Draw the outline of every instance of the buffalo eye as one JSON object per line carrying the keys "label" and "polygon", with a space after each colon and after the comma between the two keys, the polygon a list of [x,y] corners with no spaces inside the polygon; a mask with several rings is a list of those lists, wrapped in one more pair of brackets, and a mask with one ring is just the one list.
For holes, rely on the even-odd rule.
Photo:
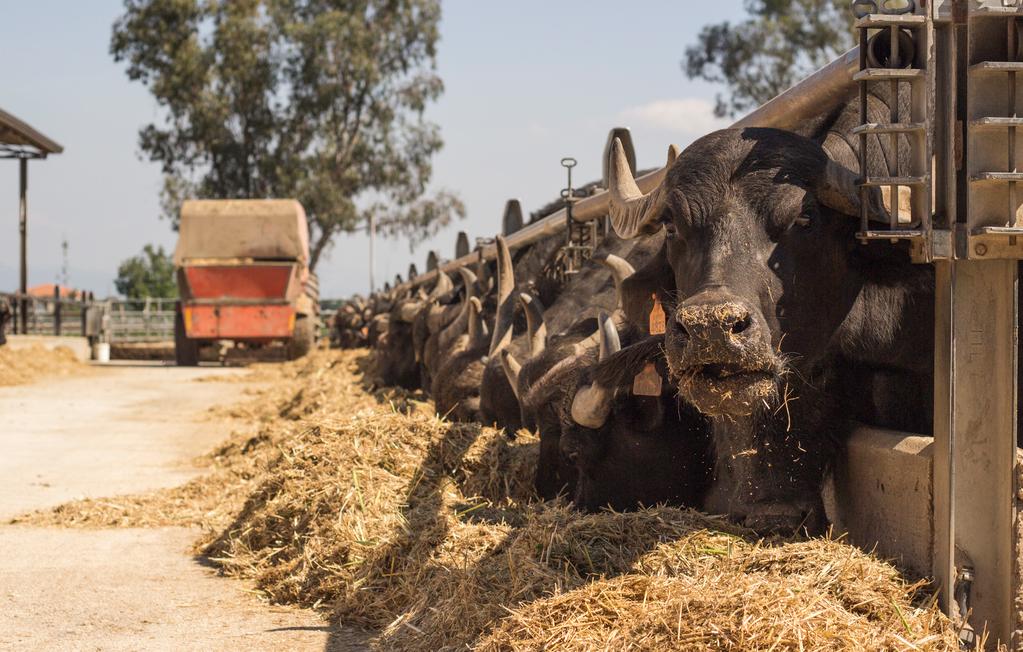
{"label": "buffalo eye", "polygon": [[818,217],[818,212],[815,206],[808,206],[801,211],[798,217],[795,217],[794,224],[804,228],[811,226]]}

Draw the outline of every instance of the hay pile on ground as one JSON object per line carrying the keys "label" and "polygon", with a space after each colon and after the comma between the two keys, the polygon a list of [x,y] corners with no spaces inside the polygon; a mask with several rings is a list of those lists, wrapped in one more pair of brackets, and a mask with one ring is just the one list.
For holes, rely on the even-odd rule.
{"label": "hay pile on ground", "polygon": [[954,633],[921,586],[905,582],[890,565],[834,540],[762,541],[728,522],[681,509],[653,508],[634,513],[582,515],[559,503],[535,503],[530,489],[538,442],[526,435],[512,442],[494,429],[442,421],[419,396],[396,391],[370,392],[360,384],[360,353],[317,353],[303,361],[256,369],[263,379],[275,378],[272,388],[233,415],[251,418],[253,430],[238,433],[205,460],[211,473],[181,488],[143,496],[73,503],[29,520],[87,526],[192,523],[205,528],[198,548],[228,574],[252,579],[267,599],[321,608],[342,621],[377,630],[376,646],[389,650],[487,649],[497,650],[684,649],[957,649]]}
{"label": "hay pile on ground", "polygon": [[37,344],[23,347],[0,346],[0,387],[30,383],[47,376],[65,376],[85,371],[89,368],[79,361],[69,348],[61,346],[52,349]]}

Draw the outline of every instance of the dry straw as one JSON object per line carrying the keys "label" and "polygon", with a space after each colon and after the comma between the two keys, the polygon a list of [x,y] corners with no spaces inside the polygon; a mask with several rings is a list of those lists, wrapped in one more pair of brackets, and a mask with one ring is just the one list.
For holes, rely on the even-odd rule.
{"label": "dry straw", "polygon": [[203,460],[210,473],[180,488],[142,496],[73,503],[28,520],[88,526],[187,523],[205,528],[198,547],[227,574],[251,579],[269,600],[319,607],[343,622],[377,631],[374,645],[383,650],[679,650],[957,650],[955,634],[922,585],[909,583],[889,564],[835,540],[762,541],[728,522],[689,511],[659,507],[628,513],[579,514],[562,503],[535,503],[530,488],[538,441],[526,434],[511,442],[496,429],[439,420],[421,396],[364,388],[361,375],[365,352],[317,353],[305,361],[257,368],[257,377],[272,384],[257,400],[219,415],[245,418],[252,424]]}
{"label": "dry straw", "polygon": [[0,386],[26,384],[47,376],[63,376],[86,372],[89,368],[79,361],[71,350],[62,346],[50,349],[40,345],[33,345],[15,348],[9,345],[0,346]]}

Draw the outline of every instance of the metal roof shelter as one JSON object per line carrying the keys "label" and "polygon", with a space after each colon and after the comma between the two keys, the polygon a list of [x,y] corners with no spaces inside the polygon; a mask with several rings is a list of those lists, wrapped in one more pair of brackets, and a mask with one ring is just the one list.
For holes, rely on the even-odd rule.
{"label": "metal roof shelter", "polygon": [[21,332],[27,332],[27,301],[25,297],[27,292],[27,164],[29,159],[44,159],[51,154],[59,154],[63,152],[63,147],[20,119],[0,109],[0,159],[15,159],[19,161],[19,223],[20,245],[20,274],[19,291],[20,299],[19,312],[21,324]]}

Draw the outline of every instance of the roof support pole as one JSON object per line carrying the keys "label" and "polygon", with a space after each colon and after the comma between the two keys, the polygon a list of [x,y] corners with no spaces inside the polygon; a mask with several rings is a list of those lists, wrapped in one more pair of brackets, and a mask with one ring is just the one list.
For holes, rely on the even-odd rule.
{"label": "roof support pole", "polygon": [[27,166],[28,160],[24,158],[19,158],[19,224],[20,246],[20,276],[19,289],[20,297],[19,314],[21,323],[20,330],[22,334],[27,333],[27,310],[28,306],[27,295]]}

